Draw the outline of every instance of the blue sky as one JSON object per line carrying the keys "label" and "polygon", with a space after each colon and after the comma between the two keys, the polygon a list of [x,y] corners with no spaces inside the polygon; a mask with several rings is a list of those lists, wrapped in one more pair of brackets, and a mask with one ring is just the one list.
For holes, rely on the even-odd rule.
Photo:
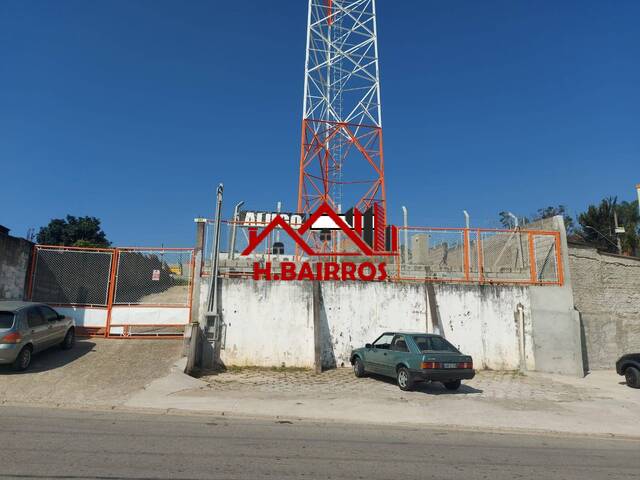
{"label": "blue sky", "polygon": [[[0,176],[3,190],[0,219],[16,236],[66,214],[99,216],[110,239],[117,245],[191,246],[194,216],[212,216],[215,185],[224,181],[226,213],[238,199],[257,209],[269,209],[280,199],[290,209],[296,202],[306,22],[306,1],[165,1],[161,0],[47,1],[3,0],[0,4]],[[463,208],[470,211],[475,226],[495,226],[499,210],[509,209],[523,216],[550,204],[566,204],[573,213],[609,194],[632,201],[635,183],[640,183],[640,28],[640,1],[477,1],[377,0],[387,189],[391,221],[400,222],[402,204],[409,208],[411,225],[461,226]]]}

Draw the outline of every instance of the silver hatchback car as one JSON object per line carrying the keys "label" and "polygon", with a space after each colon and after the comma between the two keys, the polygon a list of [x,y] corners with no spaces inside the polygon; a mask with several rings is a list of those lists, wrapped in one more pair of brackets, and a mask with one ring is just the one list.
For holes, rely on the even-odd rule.
{"label": "silver hatchback car", "polygon": [[15,370],[24,370],[29,367],[32,355],[55,345],[59,345],[64,349],[72,349],[75,339],[75,324],[73,319],[59,314],[50,307],[44,304],[18,301],[0,301],[0,364],[11,364]]}

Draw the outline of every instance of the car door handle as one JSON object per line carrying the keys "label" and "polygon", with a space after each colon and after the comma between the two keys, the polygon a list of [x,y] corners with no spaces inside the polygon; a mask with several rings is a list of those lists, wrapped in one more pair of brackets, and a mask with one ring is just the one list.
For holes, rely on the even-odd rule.
{"label": "car door handle", "polygon": [[385,352],[384,355],[385,356],[388,354]]}
{"label": "car door handle", "polygon": [[34,333],[36,333],[36,331],[37,330],[33,329],[31,331],[32,335]]}

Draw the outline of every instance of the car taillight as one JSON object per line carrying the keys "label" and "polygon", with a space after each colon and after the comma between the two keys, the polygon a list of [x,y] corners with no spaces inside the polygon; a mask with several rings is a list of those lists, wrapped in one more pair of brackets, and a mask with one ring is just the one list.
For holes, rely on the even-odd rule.
{"label": "car taillight", "polygon": [[437,362],[422,362],[421,364],[421,368],[424,369],[438,369],[442,368],[441,363]]}
{"label": "car taillight", "polygon": [[17,332],[13,332],[6,335],[0,339],[0,343],[11,344],[15,344],[19,343],[22,339],[21,334]]}
{"label": "car taillight", "polygon": [[459,364],[459,368],[464,369],[473,369],[473,363],[471,362],[464,362]]}

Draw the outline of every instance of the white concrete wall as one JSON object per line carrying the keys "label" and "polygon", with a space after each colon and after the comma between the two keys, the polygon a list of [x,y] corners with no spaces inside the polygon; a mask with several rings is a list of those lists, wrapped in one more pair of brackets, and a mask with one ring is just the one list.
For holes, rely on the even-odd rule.
{"label": "white concrete wall", "polygon": [[530,295],[528,287],[508,286],[476,286],[445,284],[437,284],[435,288],[439,316],[443,329],[442,334],[462,351],[473,356],[475,368],[502,370],[514,370],[519,368],[520,358],[519,336],[515,313],[519,303],[524,307],[526,369],[535,370],[535,362],[533,350]]}
{"label": "white concrete wall", "polygon": [[[226,324],[226,346],[222,353],[222,361],[227,365],[312,367],[314,362],[312,282],[273,282],[236,279],[223,279],[221,290],[221,302],[223,319]],[[323,363],[325,367],[349,365],[349,354],[351,349],[372,341],[384,331],[432,331],[431,325],[438,324],[437,320],[430,318],[425,284],[361,282],[322,282],[321,322]],[[439,284],[435,286],[437,309],[443,329],[441,333],[464,352],[472,355],[477,368],[514,370],[519,368],[520,357],[517,326],[514,315],[518,304],[522,304],[525,312],[525,348],[527,369],[536,369],[533,347],[531,304],[527,287],[457,285]],[[207,283],[203,281],[201,303],[206,302]]]}
{"label": "white concrete wall", "polygon": [[[296,367],[314,367],[314,344],[312,288],[311,282],[276,282],[245,280],[224,280],[222,284],[222,309],[223,319],[226,325],[225,338],[225,348],[220,356],[226,365],[279,366]],[[207,283],[203,282],[201,294],[201,312],[206,311]]]}
{"label": "white concrete wall", "polygon": [[397,330],[424,332],[427,326],[427,311],[424,292],[421,285],[405,283],[400,284],[373,282],[321,282],[322,298],[321,321],[323,344],[323,366],[328,367],[349,365],[350,353],[353,348],[372,342],[383,332]]}

